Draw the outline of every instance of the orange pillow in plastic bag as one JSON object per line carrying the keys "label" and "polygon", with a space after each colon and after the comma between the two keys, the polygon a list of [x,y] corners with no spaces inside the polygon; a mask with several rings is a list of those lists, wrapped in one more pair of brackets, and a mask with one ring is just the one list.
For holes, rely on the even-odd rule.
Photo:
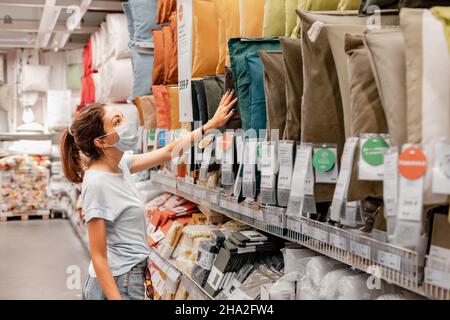
{"label": "orange pillow in plastic bag", "polygon": [[156,113],[157,127],[160,129],[170,129],[170,125],[171,121],[170,116],[170,110],[168,94],[167,87],[160,85],[153,85],[152,88],[153,94],[155,98],[156,106]]}
{"label": "orange pillow in plastic bag", "polygon": [[193,54],[192,77],[195,78],[215,74],[219,59],[218,32],[216,7],[214,2],[206,0],[193,0],[193,7],[194,16],[193,27]]}
{"label": "orange pillow in plastic bag", "polygon": [[154,48],[154,52],[153,79],[153,85],[159,85],[164,83],[164,77],[165,73],[164,66],[165,68],[164,57],[165,59],[164,50],[164,40],[163,31],[158,29],[153,29]]}
{"label": "orange pillow in plastic bag", "polygon": [[179,118],[179,90],[177,86],[167,86],[167,88],[169,99],[170,108],[171,128],[172,130],[181,128],[181,124]]}
{"label": "orange pillow in plastic bag", "polygon": [[263,24],[264,16],[264,0],[240,0],[240,36],[243,38],[255,38],[262,37]]}
{"label": "orange pillow in plastic bag", "polygon": [[172,37],[172,50],[170,59],[169,68],[166,72],[166,78],[164,82],[167,84],[178,84],[178,37],[177,20],[177,16],[176,12],[172,12],[170,19],[170,25]]}
{"label": "orange pillow in plastic bag", "polygon": [[225,24],[225,14],[224,9],[228,2],[228,0],[211,0],[215,3],[217,16],[218,34],[218,43],[219,57],[218,64],[216,70],[216,74],[224,74],[224,68],[226,59],[227,51],[226,25]]}
{"label": "orange pillow in plastic bag", "polygon": [[225,64],[230,67],[230,59],[228,45],[228,40],[232,38],[236,38],[240,37],[240,9],[239,0],[221,0],[226,2],[223,9],[224,11],[224,23],[225,27],[226,47],[226,59]]}
{"label": "orange pillow in plastic bag", "polygon": [[168,74],[172,57],[172,52],[173,52],[172,48],[173,44],[172,34],[171,27],[168,25],[164,25],[162,28],[163,35],[164,49],[163,47],[164,55],[164,76],[163,78],[164,84],[168,84],[165,79],[168,79]]}

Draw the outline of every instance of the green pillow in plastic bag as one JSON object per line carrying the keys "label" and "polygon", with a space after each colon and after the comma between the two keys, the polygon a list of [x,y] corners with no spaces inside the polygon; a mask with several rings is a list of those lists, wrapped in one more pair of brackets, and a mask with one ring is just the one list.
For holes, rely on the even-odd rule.
{"label": "green pillow in plastic bag", "polygon": [[82,68],[82,64],[70,64],[68,70],[68,80],[67,78],[68,83],[68,87],[70,90],[77,91],[81,90],[81,79],[83,70]]}

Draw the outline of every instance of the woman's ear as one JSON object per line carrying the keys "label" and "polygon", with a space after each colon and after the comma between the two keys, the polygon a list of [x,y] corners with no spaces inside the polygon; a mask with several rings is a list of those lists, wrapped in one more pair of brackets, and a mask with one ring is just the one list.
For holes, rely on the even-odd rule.
{"label": "woman's ear", "polygon": [[105,146],[106,142],[103,139],[97,138],[95,139],[94,140],[94,145],[98,148],[103,149],[107,146]]}

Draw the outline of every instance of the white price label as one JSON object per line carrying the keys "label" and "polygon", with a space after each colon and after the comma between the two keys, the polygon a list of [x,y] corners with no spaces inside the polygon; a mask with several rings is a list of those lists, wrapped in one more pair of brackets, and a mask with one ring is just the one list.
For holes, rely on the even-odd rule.
{"label": "white price label", "polygon": [[296,232],[301,234],[302,232],[302,223],[299,221],[294,220],[292,219],[288,219],[287,221],[287,225],[288,229]]}
{"label": "white price label", "polygon": [[261,188],[269,189],[273,189],[275,188],[276,176],[274,175],[262,175],[261,178]]}
{"label": "white price label", "polygon": [[435,144],[433,169],[432,178],[432,192],[439,194],[450,194],[450,144],[441,142]]}
{"label": "white price label", "polygon": [[397,215],[398,203],[398,158],[399,154],[398,151],[398,147],[390,147],[384,157],[384,170],[383,193],[383,197],[387,215],[389,217]]}
{"label": "white price label", "polygon": [[329,236],[329,241],[331,245],[342,250],[348,251],[347,240],[345,237],[344,237],[340,235],[331,233]]}
{"label": "white price label", "polygon": [[293,166],[293,162],[294,142],[292,141],[280,141],[278,150],[279,158],[279,163],[280,169],[279,167],[278,188],[280,189],[291,190],[291,182]]}
{"label": "white price label", "polygon": [[264,216],[263,211],[259,209],[260,210],[254,210],[253,213],[253,218],[260,221],[264,221]]}
{"label": "white price label", "polygon": [[421,221],[422,217],[423,201],[423,197],[424,177],[414,180],[409,180],[401,176],[400,179],[399,194],[399,198],[398,219],[404,220],[417,221]]}
{"label": "white price label", "polygon": [[261,167],[261,174],[266,175],[272,175],[276,174],[278,170],[277,147],[275,142],[271,141],[265,141],[261,143],[261,159],[260,163]]}
{"label": "white price label", "polygon": [[401,270],[401,257],[399,256],[385,251],[379,250],[378,253],[378,263],[383,265],[389,268],[399,271]]}
{"label": "white price label", "polygon": [[370,254],[371,250],[370,246],[362,244],[358,242],[352,241],[350,241],[350,252],[351,252],[357,255],[366,259],[370,259]]}
{"label": "white price label", "polygon": [[315,239],[322,242],[327,243],[329,242],[328,235],[329,237],[329,233],[328,232],[314,227],[310,227],[311,236]]}
{"label": "white price label", "polygon": [[281,225],[280,216],[273,214],[266,214],[266,223],[269,225],[275,226],[279,226]]}

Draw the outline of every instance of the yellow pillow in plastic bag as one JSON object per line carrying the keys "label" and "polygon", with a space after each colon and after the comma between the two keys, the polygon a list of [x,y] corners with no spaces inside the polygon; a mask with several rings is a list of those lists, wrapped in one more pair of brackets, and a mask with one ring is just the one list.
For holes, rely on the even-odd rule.
{"label": "yellow pillow in plastic bag", "polygon": [[239,0],[221,0],[226,1],[226,5],[224,7],[224,20],[226,40],[226,65],[228,66],[230,65],[230,61],[228,45],[228,40],[232,38],[238,38],[240,35],[240,13]]}
{"label": "yellow pillow in plastic bag", "polygon": [[350,10],[357,10],[360,8],[362,0],[340,0],[337,10],[341,11]]}
{"label": "yellow pillow in plastic bag", "polygon": [[285,26],[286,19],[285,6],[286,5],[285,0],[264,0],[264,15],[262,37],[268,37],[283,36],[285,33],[286,24]]}

